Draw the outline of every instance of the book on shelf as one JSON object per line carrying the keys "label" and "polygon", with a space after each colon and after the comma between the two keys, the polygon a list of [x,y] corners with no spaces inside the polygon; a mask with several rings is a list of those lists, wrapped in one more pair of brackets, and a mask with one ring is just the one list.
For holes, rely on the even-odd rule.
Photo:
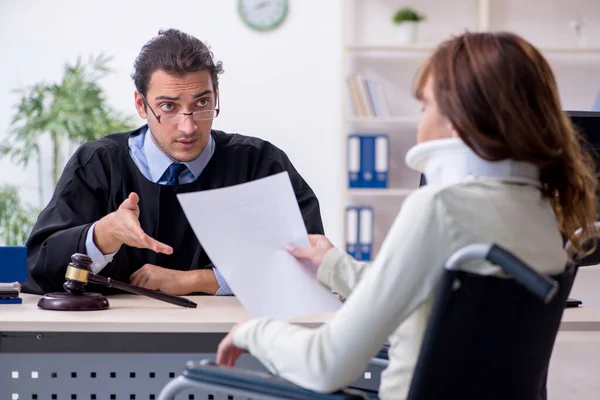
{"label": "book on shelf", "polygon": [[354,116],[363,117],[386,117],[390,115],[388,105],[385,98],[382,86],[377,80],[370,78],[366,78],[360,74],[353,74],[347,80],[347,87],[349,102],[350,114]]}
{"label": "book on shelf", "polygon": [[347,144],[347,158],[348,184],[349,188],[388,188],[389,152],[389,135],[384,133],[374,134],[366,134],[352,134],[348,135]]}

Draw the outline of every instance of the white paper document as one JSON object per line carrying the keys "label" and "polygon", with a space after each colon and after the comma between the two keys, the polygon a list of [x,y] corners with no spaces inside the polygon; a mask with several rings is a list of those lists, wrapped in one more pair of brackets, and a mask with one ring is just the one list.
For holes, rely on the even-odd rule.
{"label": "white paper document", "polygon": [[287,171],[269,177],[234,186],[218,189],[182,194],[177,196],[196,236],[209,257],[240,301],[253,317],[271,317],[288,319],[313,314],[336,311],[342,305],[336,296],[318,282],[316,278],[317,267],[308,262],[300,262],[285,250],[287,243],[300,247],[310,247],[307,232]]}

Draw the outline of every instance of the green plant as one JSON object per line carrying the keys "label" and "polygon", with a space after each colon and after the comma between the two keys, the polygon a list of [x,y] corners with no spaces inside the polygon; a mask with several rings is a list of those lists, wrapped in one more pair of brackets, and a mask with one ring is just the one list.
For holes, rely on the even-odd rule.
{"label": "green plant", "polygon": [[17,187],[9,185],[0,186],[0,245],[6,245],[10,246],[19,245],[24,245],[32,229],[39,211],[28,205],[21,203],[23,202],[19,199]]}
{"label": "green plant", "polygon": [[425,16],[419,13],[414,9],[410,7],[405,7],[400,9],[394,14],[393,19],[394,24],[400,24],[404,22],[420,22],[425,20]]}
{"label": "green plant", "polygon": [[108,105],[99,80],[111,72],[107,65],[111,58],[104,56],[90,57],[88,64],[82,63],[79,57],[74,65],[66,64],[62,79],[59,83],[49,84],[43,82],[17,91],[21,96],[11,123],[11,128],[7,142],[0,147],[0,156],[8,156],[19,165],[26,167],[33,157],[38,161],[40,204],[43,205],[43,170],[40,145],[40,140],[44,137],[50,137],[52,152],[52,170],[53,184],[56,185],[60,175],[62,154],[66,148],[99,138],[110,133],[132,129],[132,121]]}

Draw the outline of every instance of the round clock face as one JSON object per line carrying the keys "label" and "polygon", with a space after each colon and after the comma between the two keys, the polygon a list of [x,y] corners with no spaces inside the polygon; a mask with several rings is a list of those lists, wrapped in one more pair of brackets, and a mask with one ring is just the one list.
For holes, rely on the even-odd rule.
{"label": "round clock face", "polygon": [[288,8],[288,0],[238,0],[238,10],[243,21],[250,27],[256,30],[265,31],[274,29],[283,22],[287,14]]}

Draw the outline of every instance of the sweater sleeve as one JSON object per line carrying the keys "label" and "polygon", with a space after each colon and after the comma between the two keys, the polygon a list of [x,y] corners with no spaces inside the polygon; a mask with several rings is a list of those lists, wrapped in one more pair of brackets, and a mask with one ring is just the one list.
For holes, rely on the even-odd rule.
{"label": "sweater sleeve", "polygon": [[369,263],[358,261],[346,253],[334,247],[328,251],[319,267],[317,271],[317,277],[320,282],[333,291],[341,295],[343,298],[347,298],[362,279],[369,268]]}
{"label": "sweater sleeve", "polygon": [[[445,227],[444,207],[433,191],[420,190],[407,198],[368,274],[364,276],[343,306],[328,322],[315,329],[311,329],[272,319],[255,319],[241,325],[234,335],[234,345],[248,350],[262,362],[270,371],[300,386],[319,392],[331,392],[349,385],[359,377],[370,360],[379,350],[393,331],[432,295],[443,270],[443,264],[451,253],[451,242]],[[435,251],[427,247],[435,242]]]}

